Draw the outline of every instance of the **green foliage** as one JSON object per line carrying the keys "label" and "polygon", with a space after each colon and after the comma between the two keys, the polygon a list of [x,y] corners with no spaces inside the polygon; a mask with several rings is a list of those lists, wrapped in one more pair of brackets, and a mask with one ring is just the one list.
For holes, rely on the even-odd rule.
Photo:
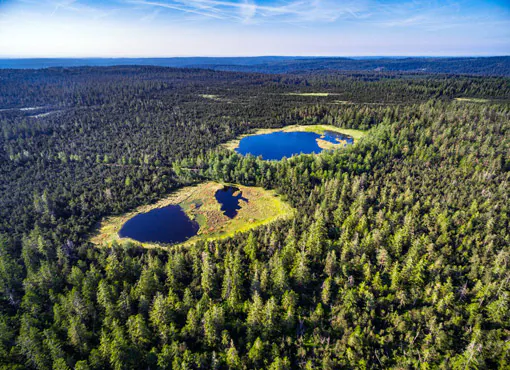
{"label": "green foliage", "polygon": [[[66,71],[33,71],[36,89],[30,87],[23,72],[9,72],[0,100],[12,104],[18,97],[25,104],[73,102],[61,116],[48,116],[36,122],[20,113],[0,113],[5,161],[1,162],[2,236],[0,240],[0,368],[66,369],[313,368],[508,368],[510,315],[509,228],[510,111],[507,104],[469,104],[437,100],[411,105],[418,99],[476,92],[481,98],[508,94],[508,80],[461,77],[348,75],[267,76],[145,68],[141,69],[77,69],[67,77],[78,85],[70,97],[57,87]],[[178,185],[211,179],[274,188],[298,210],[294,219],[275,222],[223,240],[161,250],[148,250],[131,243],[99,249],[86,243],[86,234],[102,215],[112,214],[154,199]],[[252,128],[314,121],[356,128],[373,128],[352,148],[270,162],[212,147]],[[371,99],[381,94],[381,105],[339,105],[276,94],[307,83],[317,91],[322,87],[347,90],[350,98]],[[204,92],[231,98],[231,102],[192,98]],[[22,76],[23,94],[14,91],[12,78]],[[388,104],[400,95],[403,105]]]}

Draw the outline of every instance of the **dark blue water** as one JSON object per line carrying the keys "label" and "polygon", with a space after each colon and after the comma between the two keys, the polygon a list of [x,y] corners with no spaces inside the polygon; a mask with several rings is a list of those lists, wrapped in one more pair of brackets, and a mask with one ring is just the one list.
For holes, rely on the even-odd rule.
{"label": "dark blue water", "polygon": [[[238,189],[234,187],[223,187],[225,188],[216,191],[215,196],[216,200],[221,204],[221,210],[226,216],[230,218],[234,218],[237,214],[239,209],[241,208],[240,203],[241,200],[248,202],[248,200],[242,196],[242,192]],[[234,193],[238,193],[235,196]]]}
{"label": "dark blue water", "polygon": [[265,134],[250,136],[241,139],[239,146],[235,151],[243,155],[250,154],[257,156],[262,156],[263,159],[270,160],[279,160],[285,157],[289,157],[299,154],[303,154],[320,153],[323,149],[319,147],[316,140],[320,138],[327,141],[338,144],[337,139],[346,140],[347,144],[353,144],[353,138],[341,134],[330,131],[325,131],[324,135],[320,135],[312,132],[277,132],[269,134]]}
{"label": "dark blue water", "polygon": [[129,220],[124,224],[119,232],[119,237],[128,237],[141,242],[178,243],[183,242],[197,234],[200,225],[189,218],[179,205],[170,205],[165,207],[154,209],[146,213],[142,213],[135,216]]}

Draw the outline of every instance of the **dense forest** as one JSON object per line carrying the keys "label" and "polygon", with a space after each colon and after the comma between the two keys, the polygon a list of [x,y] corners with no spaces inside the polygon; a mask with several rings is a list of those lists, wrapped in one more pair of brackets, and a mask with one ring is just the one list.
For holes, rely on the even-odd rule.
{"label": "dense forest", "polygon": [[186,68],[205,68],[224,71],[275,73],[300,73],[308,71],[377,71],[410,72],[483,75],[488,76],[510,76],[510,57],[506,56],[486,57],[359,57],[355,58],[343,57],[300,57],[278,56],[264,56],[260,57],[186,57],[164,58],[74,58],[70,59],[50,58],[0,59],[0,68],[34,68],[96,66],[141,65]]}
{"label": "dense forest", "polygon": [[[290,74],[271,74],[124,66],[0,71],[0,367],[7,369],[291,369],[382,368],[505,369],[510,367],[510,189],[510,78],[427,73],[312,71]],[[228,239],[160,249],[144,249],[132,241],[96,248],[87,240],[102,217],[118,214],[157,200],[179,187],[210,180],[260,186],[275,190],[299,211],[292,219],[278,221]],[[253,129],[317,123],[367,130],[367,135],[350,148],[270,162],[222,149],[219,145]],[[294,94],[323,92],[316,96]]]}

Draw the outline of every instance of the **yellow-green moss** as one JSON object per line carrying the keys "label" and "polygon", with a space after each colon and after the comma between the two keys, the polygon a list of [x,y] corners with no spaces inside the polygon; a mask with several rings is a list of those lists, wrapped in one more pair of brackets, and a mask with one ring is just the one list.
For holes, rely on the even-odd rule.
{"label": "yellow-green moss", "polygon": [[238,232],[243,232],[278,219],[287,218],[293,216],[293,209],[274,192],[258,187],[248,187],[240,185],[234,185],[242,192],[242,196],[249,201],[240,200],[241,208],[233,219],[228,218],[221,210],[221,206],[215,199],[215,192],[225,185],[214,182],[210,182],[195,186],[183,188],[154,204],[142,206],[131,212],[118,216],[109,217],[101,223],[95,235],[91,238],[91,242],[97,245],[108,245],[113,242],[132,241],[147,248],[160,247],[164,246],[157,243],[141,243],[128,238],[120,238],[118,234],[124,223],[135,215],[172,204],[176,204],[182,207],[189,217],[197,222],[200,227],[197,235],[180,244],[188,245],[200,240],[211,240],[229,237]]}
{"label": "yellow-green moss", "polygon": [[460,98],[455,98],[456,101],[463,102],[481,103],[487,103],[491,101],[488,99],[477,98],[459,97]]}
{"label": "yellow-green moss", "polygon": [[296,96],[315,97],[326,97],[330,95],[330,93],[320,92],[316,92],[314,93],[287,93],[286,95]]}

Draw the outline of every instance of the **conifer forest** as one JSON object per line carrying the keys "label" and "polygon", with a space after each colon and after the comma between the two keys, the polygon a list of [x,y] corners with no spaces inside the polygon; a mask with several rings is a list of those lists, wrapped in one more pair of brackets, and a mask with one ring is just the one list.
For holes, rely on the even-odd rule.
{"label": "conifer forest", "polygon": [[[0,69],[0,369],[155,369],[510,369],[510,78],[496,73],[488,75],[441,72],[310,69],[265,72],[269,65],[250,71],[224,71],[202,68],[173,68],[153,66],[57,67],[42,69]],[[90,241],[102,221],[154,203],[180,189],[212,181],[268,189],[294,210],[292,215],[223,237],[149,248],[133,240],[118,240],[98,246]],[[353,145],[275,160],[237,153],[223,144],[262,129],[278,129],[293,125],[327,125],[364,133]]]}

